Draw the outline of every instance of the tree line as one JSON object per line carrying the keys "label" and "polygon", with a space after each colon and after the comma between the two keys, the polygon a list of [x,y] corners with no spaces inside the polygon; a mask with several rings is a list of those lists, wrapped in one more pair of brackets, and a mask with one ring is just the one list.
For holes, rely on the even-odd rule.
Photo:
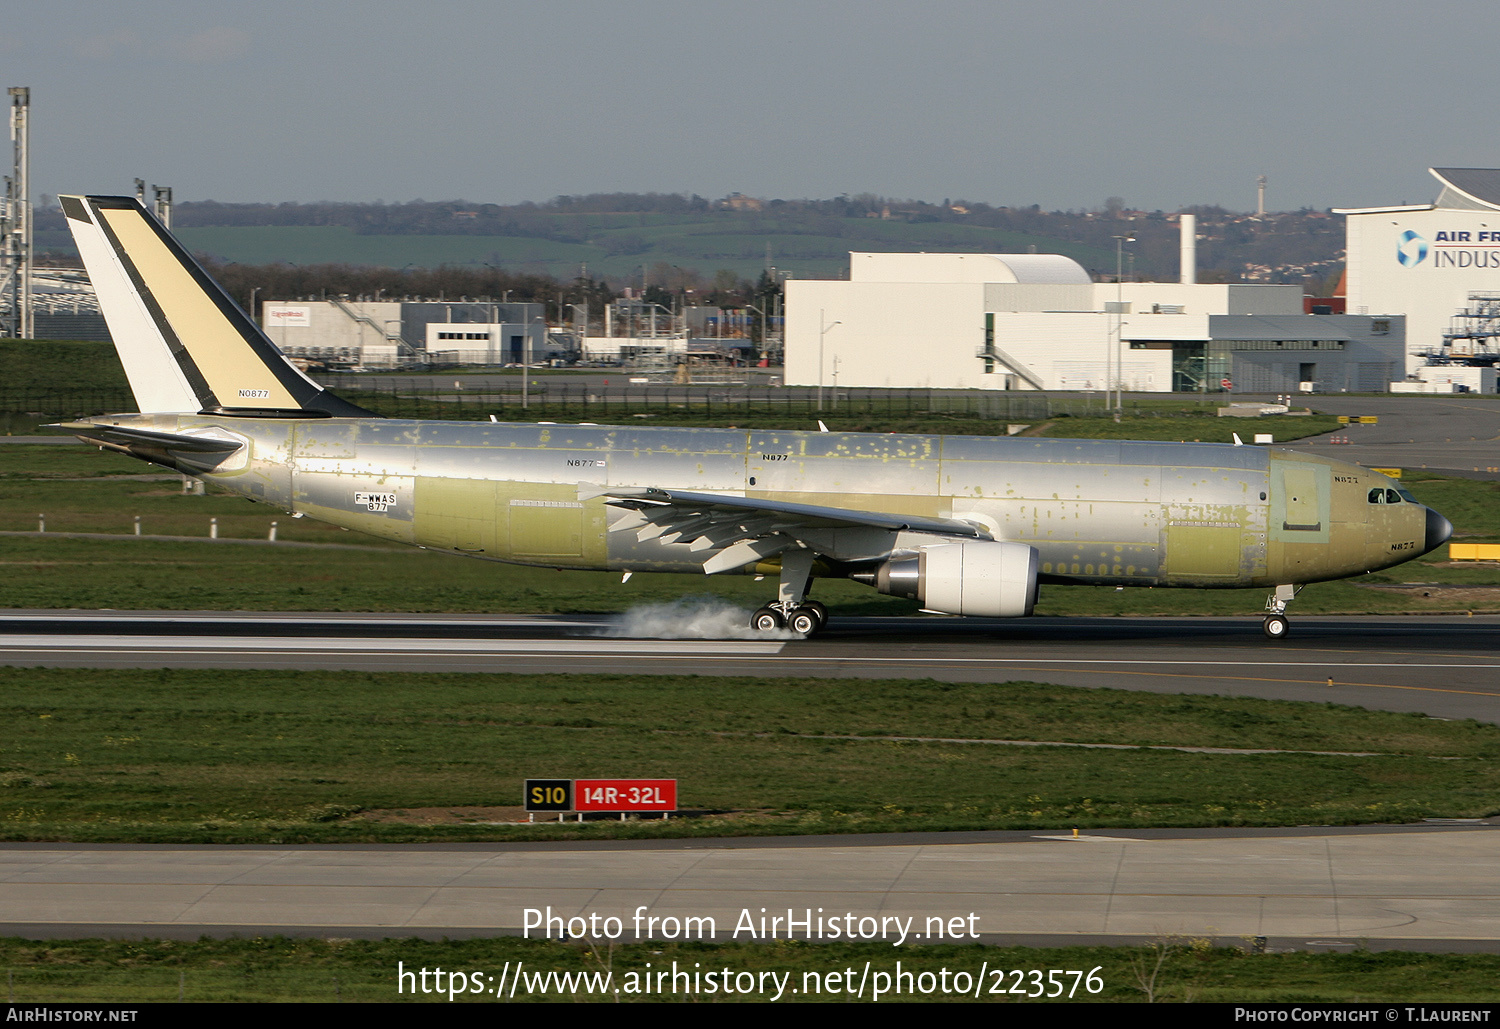
{"label": "tree line", "polygon": [[[546,306],[546,318],[556,323],[572,321],[572,305],[587,305],[593,319],[598,319],[606,305],[625,296],[625,290],[614,290],[607,281],[583,276],[562,280],[544,275],[513,272],[491,267],[448,266],[397,269],[344,264],[298,266],[283,263],[254,265],[223,261],[201,254],[195,255],[212,277],[258,319],[262,302],[333,298],[359,300],[433,300],[540,303]],[[692,305],[742,309],[751,304],[765,311],[782,296],[782,283],[765,272],[754,282],[722,270],[712,276],[660,263],[648,269],[645,289],[631,288],[631,295],[673,310]]]}

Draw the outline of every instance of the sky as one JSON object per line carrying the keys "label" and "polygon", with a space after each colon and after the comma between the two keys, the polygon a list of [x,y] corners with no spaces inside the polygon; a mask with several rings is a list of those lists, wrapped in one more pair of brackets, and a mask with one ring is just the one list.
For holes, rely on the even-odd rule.
{"label": "sky", "polygon": [[1500,30],[1500,4],[1470,0],[1267,0],[1252,4],[1214,0],[1052,0],[1019,4],[994,0],[760,0],[754,3],[717,0],[429,0],[425,3],[327,0],[58,0],[9,7],[0,27],[2,84],[31,87],[32,194],[131,192],[135,177],[174,188],[176,199],[254,202],[464,200],[507,204],[594,192],[652,192],[818,199],[848,193],[1088,210],[1117,195],[1131,208],[1173,210],[1202,203],[1252,211],[1257,175],[1267,175],[1270,210],[1430,202],[1437,189],[1428,166],[1500,167],[1500,135],[1492,130],[1495,93],[1485,40]]}

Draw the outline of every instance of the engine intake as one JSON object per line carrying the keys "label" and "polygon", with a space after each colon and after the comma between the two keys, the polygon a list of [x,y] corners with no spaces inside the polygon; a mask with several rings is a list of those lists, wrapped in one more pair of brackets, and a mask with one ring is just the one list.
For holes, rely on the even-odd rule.
{"label": "engine intake", "polygon": [[1023,543],[992,541],[971,541],[920,547],[915,556],[887,561],[871,575],[854,576],[885,594],[915,598],[928,610],[961,615],[995,617],[1022,617],[1031,615],[1037,598],[1038,551]]}

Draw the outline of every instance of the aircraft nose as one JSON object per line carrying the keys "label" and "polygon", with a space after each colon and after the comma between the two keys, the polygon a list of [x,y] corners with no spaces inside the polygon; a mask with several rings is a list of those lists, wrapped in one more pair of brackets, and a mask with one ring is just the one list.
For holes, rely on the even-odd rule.
{"label": "aircraft nose", "polygon": [[1425,546],[1423,553],[1428,553],[1447,541],[1453,535],[1453,526],[1444,516],[1432,509],[1426,509]]}

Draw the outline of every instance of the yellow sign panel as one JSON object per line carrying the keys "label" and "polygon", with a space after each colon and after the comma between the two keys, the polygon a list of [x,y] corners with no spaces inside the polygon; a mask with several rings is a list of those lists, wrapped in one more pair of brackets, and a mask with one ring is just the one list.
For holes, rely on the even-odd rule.
{"label": "yellow sign panel", "polygon": [[1370,470],[1377,473],[1382,474],[1390,478],[1398,480],[1402,478],[1402,468],[1384,468],[1372,467]]}
{"label": "yellow sign panel", "polygon": [[1467,544],[1451,543],[1449,548],[1451,560],[1500,561],[1500,544]]}

